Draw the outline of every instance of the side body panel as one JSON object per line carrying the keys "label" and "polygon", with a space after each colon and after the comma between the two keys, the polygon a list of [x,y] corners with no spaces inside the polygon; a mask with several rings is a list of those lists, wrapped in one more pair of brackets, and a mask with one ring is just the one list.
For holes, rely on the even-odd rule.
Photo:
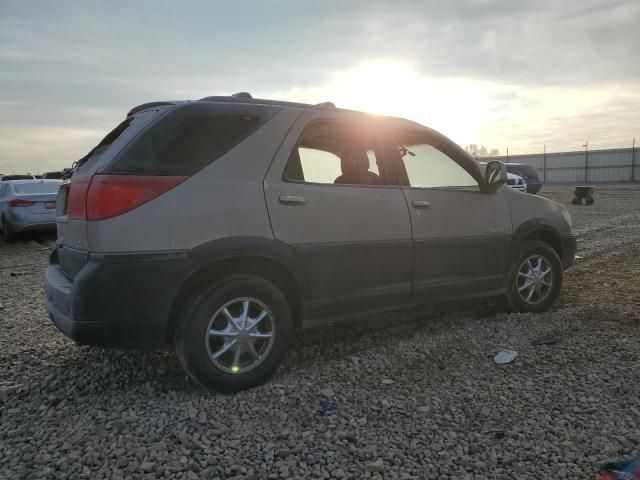
{"label": "side body panel", "polygon": [[[311,122],[318,119],[355,120],[366,117],[352,116],[339,112],[307,110],[298,120],[282,144],[265,179],[265,194],[275,238],[291,246],[299,257],[306,273],[311,303],[311,316],[325,316],[362,310],[381,308],[408,302],[411,288],[410,278],[412,255],[410,219],[401,187],[321,184],[285,182],[282,178],[289,157],[305,127]],[[285,204],[280,199],[287,196],[302,197],[304,204]]]}
{"label": "side body panel", "polygon": [[[405,188],[406,199],[411,209],[414,240],[414,300],[433,300],[495,291],[503,285],[505,275],[508,271],[507,256],[512,230],[509,208],[503,194],[504,187],[494,194],[468,191]],[[424,202],[431,204],[429,208],[413,208],[414,202]]]}

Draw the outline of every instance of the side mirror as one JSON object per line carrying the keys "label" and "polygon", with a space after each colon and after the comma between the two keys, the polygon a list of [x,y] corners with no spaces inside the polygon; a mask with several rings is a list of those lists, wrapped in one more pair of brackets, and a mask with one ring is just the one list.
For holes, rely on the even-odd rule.
{"label": "side mirror", "polygon": [[507,182],[507,170],[505,165],[499,161],[495,160],[487,163],[485,170],[484,182],[485,184],[485,191],[492,193]]}

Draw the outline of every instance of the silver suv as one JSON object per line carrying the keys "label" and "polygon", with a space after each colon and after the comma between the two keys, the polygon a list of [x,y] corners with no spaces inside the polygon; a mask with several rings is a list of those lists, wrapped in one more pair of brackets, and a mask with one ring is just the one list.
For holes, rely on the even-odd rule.
{"label": "silver suv", "polygon": [[576,247],[567,210],[559,203],[503,187],[508,175],[503,164],[494,161],[482,166],[445,136],[411,121],[339,109],[330,104],[314,105],[254,99],[246,94],[228,97],[209,97],[196,101],[148,103],[137,107],[75,166],[71,180],[62,184],[57,201],[57,245],[46,272],[46,302],[52,321],[65,334],[81,344],[136,348],[173,344],[184,370],[204,387],[228,391],[242,390],[266,380],[281,363],[298,329],[335,321],[339,317],[434,301],[474,297],[498,297],[510,311],[537,312],[548,310],[560,292],[564,269],[572,264]]}

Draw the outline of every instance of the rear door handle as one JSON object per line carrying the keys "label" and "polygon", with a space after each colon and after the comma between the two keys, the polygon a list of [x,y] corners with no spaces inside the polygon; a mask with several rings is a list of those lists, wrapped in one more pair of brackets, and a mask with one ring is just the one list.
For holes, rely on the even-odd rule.
{"label": "rear door handle", "polygon": [[287,205],[302,205],[306,204],[306,200],[304,197],[295,195],[281,195],[279,198],[280,203]]}
{"label": "rear door handle", "polygon": [[431,207],[431,203],[425,200],[413,200],[412,204],[413,208],[427,208]]}

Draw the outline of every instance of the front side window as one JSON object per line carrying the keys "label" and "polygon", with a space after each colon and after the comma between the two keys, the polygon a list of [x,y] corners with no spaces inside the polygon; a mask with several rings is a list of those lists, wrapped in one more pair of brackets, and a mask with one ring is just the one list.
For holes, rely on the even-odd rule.
{"label": "front side window", "polygon": [[339,122],[323,121],[312,124],[306,128],[290,156],[284,175],[285,181],[327,184],[364,185],[381,185],[386,183],[381,166],[381,157],[376,137],[373,131]]}
{"label": "front side window", "polygon": [[408,178],[409,186],[420,188],[449,188],[469,190],[479,190],[478,183],[471,174],[444,152],[436,142],[432,142],[423,132],[405,131],[407,132],[396,132],[397,146]]}

